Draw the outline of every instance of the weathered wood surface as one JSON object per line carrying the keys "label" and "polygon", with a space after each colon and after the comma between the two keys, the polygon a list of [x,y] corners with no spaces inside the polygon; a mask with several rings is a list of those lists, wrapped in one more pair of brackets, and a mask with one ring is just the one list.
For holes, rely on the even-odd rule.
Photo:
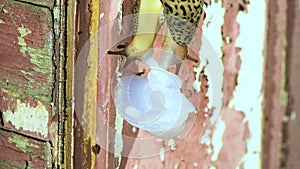
{"label": "weathered wood surface", "polygon": [[283,155],[281,151],[283,135],[282,134],[283,123],[286,106],[285,87],[285,66],[286,62],[285,58],[286,42],[286,23],[287,17],[286,12],[287,8],[287,4],[285,0],[276,1],[269,0],[267,3],[268,18],[267,23],[267,29],[266,46],[265,57],[264,80],[264,97],[263,110],[264,114],[263,125],[263,133],[262,164],[262,168],[267,169],[279,169],[283,159],[282,160]]}
{"label": "weathered wood surface", "polygon": [[18,169],[31,168],[41,169],[48,168],[52,168],[51,153],[51,147],[50,143],[36,140],[6,131],[0,130],[0,169],[10,169],[14,168]]}
{"label": "weathered wood surface", "polygon": [[287,109],[285,114],[289,120],[285,122],[286,126],[283,131],[284,143],[286,146],[284,153],[285,158],[284,159],[282,168],[292,169],[296,169],[300,167],[300,137],[299,133],[300,123],[300,77],[299,79],[300,71],[300,25],[300,1],[288,0],[287,37],[287,61],[286,66],[287,70],[287,82],[288,102]]}
{"label": "weathered wood surface", "polygon": [[51,11],[47,8],[9,0],[0,0],[0,78],[0,108],[2,123],[1,127],[44,140],[49,140],[50,136],[52,113],[52,100],[54,81],[53,48],[53,41],[52,16]]}

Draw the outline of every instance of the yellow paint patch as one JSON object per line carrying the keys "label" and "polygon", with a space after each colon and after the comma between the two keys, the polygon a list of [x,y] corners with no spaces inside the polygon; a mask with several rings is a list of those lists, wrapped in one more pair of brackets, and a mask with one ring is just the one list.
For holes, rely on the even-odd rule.
{"label": "yellow paint patch", "polygon": [[24,56],[25,54],[26,48],[26,44],[24,38],[26,36],[31,33],[31,30],[28,29],[23,26],[25,25],[20,25],[22,26],[18,28],[18,32],[20,33],[20,37],[18,37],[18,44],[20,47],[20,51]]}
{"label": "yellow paint patch", "polygon": [[45,107],[42,103],[38,101],[38,105],[35,107],[30,107],[30,105],[23,103],[21,103],[18,99],[15,111],[13,112],[10,110],[5,111],[7,112],[3,112],[4,121],[8,123],[9,122],[18,130],[22,128],[23,130],[32,132],[40,134],[44,137],[48,137],[48,130],[49,114]]}

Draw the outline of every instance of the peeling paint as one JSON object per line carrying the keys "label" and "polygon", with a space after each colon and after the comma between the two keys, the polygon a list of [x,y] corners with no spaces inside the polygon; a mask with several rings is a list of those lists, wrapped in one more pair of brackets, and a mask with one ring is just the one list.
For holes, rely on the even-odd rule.
{"label": "peeling paint", "polygon": [[196,92],[200,92],[201,87],[200,74],[204,67],[203,63],[202,61],[198,67],[194,67],[194,72],[196,72],[195,78],[196,77],[195,81],[193,83],[193,88],[194,88]]}
{"label": "peeling paint", "polygon": [[297,115],[296,111],[292,111],[290,118],[293,122],[295,119],[296,121]]}
{"label": "peeling paint", "polygon": [[226,125],[224,121],[222,120],[221,120],[218,127],[213,134],[212,142],[213,150],[213,154],[211,158],[212,161],[216,161],[218,158],[218,156],[223,146],[223,140],[222,142],[223,135],[225,131]]}
{"label": "peeling paint", "polygon": [[286,57],[286,52],[287,42],[288,44],[286,37],[285,37],[283,41],[284,46],[284,50],[282,52],[282,67],[281,65],[282,70],[281,75],[282,75],[281,86],[281,105],[286,106],[287,106],[288,102],[288,92],[286,90],[286,85],[287,79],[286,74],[287,76],[286,67],[286,61],[285,63]]}
{"label": "peeling paint", "polygon": [[[52,44],[53,40],[51,35],[46,43],[42,49],[27,47],[24,37],[32,33],[33,32],[21,24],[17,29],[20,35],[18,38],[19,51],[25,58],[25,54],[28,54],[30,57],[30,62],[33,66],[33,68],[28,70],[19,70],[24,74],[24,78],[30,83],[23,83],[15,78],[8,76],[5,81],[1,80],[0,82],[0,86],[2,86],[4,90],[7,90],[7,92],[10,96],[14,96],[18,95],[18,99],[22,100],[26,97],[30,97],[41,101],[45,103],[51,103],[51,95],[52,93],[50,89],[52,85],[54,77],[53,76],[53,68],[54,70],[52,59],[52,55],[53,53],[52,48]],[[41,75],[46,76],[47,82],[37,81],[35,75]],[[13,85],[7,85],[7,81],[8,82]]]}
{"label": "peeling paint", "polygon": [[165,153],[164,148],[161,148],[159,153],[160,157],[160,160],[163,162],[165,160],[165,156],[164,151]]}
{"label": "peeling paint", "polygon": [[18,38],[18,44],[20,47],[20,51],[24,56],[25,54],[26,48],[26,44],[24,39],[25,35],[26,37],[27,35],[32,33],[31,30],[28,29],[24,27],[25,26],[21,24],[21,25],[22,26],[17,29],[20,34],[20,37],[16,37]]}
{"label": "peeling paint", "polygon": [[170,139],[168,142],[168,145],[172,151],[175,151],[176,150],[175,143],[174,139]]}
{"label": "peeling paint", "polygon": [[5,21],[1,19],[0,20],[0,24],[6,23],[5,22]]}
{"label": "peeling paint", "polygon": [[104,13],[100,13],[100,20],[104,17]]}
{"label": "peeling paint", "polygon": [[122,132],[123,126],[123,122],[124,120],[122,116],[117,112],[116,114],[115,125],[116,135],[115,133],[114,150],[114,157],[118,159],[118,166],[115,168],[119,169],[121,163],[122,157],[121,152],[122,154],[123,145]]}
{"label": "peeling paint", "polygon": [[[263,56],[265,32],[265,18],[261,16],[265,16],[266,6],[265,1],[252,1],[247,7],[249,12],[247,14],[243,13],[239,13],[237,20],[240,24],[240,34],[235,45],[244,47],[240,50],[241,60],[241,65],[237,83],[239,83],[234,92],[233,98],[229,104],[229,106],[245,113],[245,117],[244,122],[248,122],[251,137],[247,141],[247,152],[239,163],[244,165],[244,169],[261,168],[260,160],[262,129],[262,103],[263,97],[261,93],[263,82]],[[254,29],[249,29],[249,27],[254,25],[256,25]]]}
{"label": "peeling paint", "polygon": [[132,128],[132,132],[135,133],[136,133],[137,129],[137,128],[133,126]]}
{"label": "peeling paint", "polygon": [[200,138],[199,144],[200,143],[201,144],[205,144],[210,143],[210,140],[206,138],[208,138],[212,131],[208,129],[207,128],[204,132],[204,133]]}
{"label": "peeling paint", "polygon": [[[223,100],[223,95],[222,90],[224,67],[223,69],[221,62],[222,50],[222,35],[215,32],[220,32],[221,27],[224,22],[224,15],[225,11],[222,7],[222,1],[212,2],[212,4],[204,9],[206,12],[206,18],[211,18],[205,20],[203,25],[207,25],[202,27],[203,31],[202,40],[202,45],[199,54],[201,58],[201,63],[197,69],[194,69],[197,75],[202,66],[204,69],[204,73],[208,80],[208,90],[205,97],[208,97],[208,102],[205,109],[206,112],[212,111],[213,112],[209,119],[210,124],[217,128],[222,112]],[[198,143],[202,144],[206,143],[210,135],[213,133],[212,128],[209,127],[205,129],[204,134],[200,138]],[[196,90],[200,90],[199,83],[198,85],[196,80],[193,85]],[[208,117],[207,115],[204,116]]]}
{"label": "peeling paint", "polygon": [[19,139],[21,138],[17,136],[19,135],[13,135],[13,137],[9,137],[8,140],[11,144],[12,143],[16,144],[16,148],[17,146],[22,152],[27,153],[29,149],[29,147],[32,148],[37,149],[40,147],[37,145],[29,143],[29,140],[25,139]]}
{"label": "peeling paint", "polygon": [[118,5],[118,10],[116,11],[119,11],[118,25],[119,31],[119,36],[121,34],[122,30],[122,23],[123,13],[122,8],[123,0],[119,0]]}
{"label": "peeling paint", "polygon": [[213,44],[218,56],[222,56],[222,50],[221,52],[222,44],[222,35],[219,33],[221,28],[224,23],[224,16],[225,10],[226,9],[222,8],[222,2],[220,1],[216,2],[215,0],[214,2],[212,2],[210,6],[204,6],[204,10],[206,14],[206,18],[210,18],[209,19],[205,19],[205,22],[203,27],[203,31],[207,37],[209,37],[210,42]]}
{"label": "peeling paint", "polygon": [[134,169],[138,169],[138,164],[135,164],[133,168]]}
{"label": "peeling paint", "polygon": [[18,130],[22,128],[22,130],[33,132],[40,134],[44,137],[48,137],[48,132],[49,114],[44,105],[39,101],[36,107],[30,107],[30,105],[29,104],[21,103],[19,99],[17,102],[16,107],[13,113],[10,109],[4,112],[3,113],[4,121],[9,122]]}

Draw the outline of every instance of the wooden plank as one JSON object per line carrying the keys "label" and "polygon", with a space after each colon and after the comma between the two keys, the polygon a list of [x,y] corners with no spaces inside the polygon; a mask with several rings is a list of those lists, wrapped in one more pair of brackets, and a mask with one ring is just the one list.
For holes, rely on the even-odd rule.
{"label": "wooden plank", "polygon": [[263,111],[264,115],[263,124],[263,131],[262,168],[267,169],[276,169],[280,168],[280,163],[282,160],[281,148],[282,146],[282,122],[284,118],[284,114],[286,105],[283,101],[284,99],[282,94],[284,89],[283,83],[285,74],[283,74],[284,70],[285,61],[285,57],[284,53],[285,49],[286,19],[286,8],[287,8],[285,0],[274,1],[268,0],[267,3],[268,18],[267,23],[266,51],[265,56],[264,79],[264,87],[263,85],[264,92]]}
{"label": "wooden plank", "polygon": [[67,23],[66,28],[68,31],[65,33],[67,34],[66,51],[67,58],[66,59],[66,68],[65,66],[66,74],[66,107],[65,111],[67,116],[65,123],[64,122],[65,128],[65,132],[66,134],[63,141],[64,141],[64,156],[62,157],[64,162],[62,168],[74,168],[74,150],[75,152],[74,143],[74,113],[73,86],[74,71],[75,53],[75,37],[74,35],[76,34],[75,29],[75,18],[77,10],[76,5],[76,1],[74,0],[69,0],[68,2],[67,9],[66,9],[68,12],[66,20]]}
{"label": "wooden plank", "polygon": [[300,50],[299,46],[300,42],[300,1],[288,0],[288,6],[289,10],[287,11],[288,13],[287,38],[288,42],[287,51],[287,89],[289,101],[288,106],[286,113],[287,121],[285,130],[283,134],[286,138],[284,142],[286,146],[285,152],[285,160],[281,168],[294,169],[299,168],[300,164],[300,144],[299,146],[300,140],[299,130],[300,126],[300,94],[299,96],[300,90],[300,81],[299,77],[300,71]]}
{"label": "wooden plank", "polygon": [[54,80],[54,67],[52,58],[53,54],[53,44],[52,15],[49,9],[15,1],[9,0],[0,0],[0,35],[1,39],[0,44],[0,101],[3,123],[2,127],[35,137],[41,139],[48,140],[50,137],[49,130],[52,117],[52,96]]}
{"label": "wooden plank", "polygon": [[46,142],[39,141],[16,134],[12,132],[8,132],[0,129],[0,169],[15,168],[52,168],[51,159],[52,155],[51,154],[51,147],[50,143]]}

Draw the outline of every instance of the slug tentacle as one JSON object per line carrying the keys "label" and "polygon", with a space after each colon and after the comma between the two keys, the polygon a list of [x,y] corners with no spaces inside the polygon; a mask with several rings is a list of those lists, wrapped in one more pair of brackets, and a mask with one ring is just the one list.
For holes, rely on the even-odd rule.
{"label": "slug tentacle", "polygon": [[133,11],[133,23],[132,27],[134,36],[133,40],[127,45],[119,45],[118,49],[125,48],[119,51],[108,51],[107,54],[112,55],[122,55],[127,57],[126,62],[123,67],[124,68],[129,65],[132,61],[136,60],[140,60],[141,56],[150,48],[152,48],[153,43],[157,33],[161,24],[160,18],[162,9],[162,5],[159,0],[137,0],[134,6]]}

